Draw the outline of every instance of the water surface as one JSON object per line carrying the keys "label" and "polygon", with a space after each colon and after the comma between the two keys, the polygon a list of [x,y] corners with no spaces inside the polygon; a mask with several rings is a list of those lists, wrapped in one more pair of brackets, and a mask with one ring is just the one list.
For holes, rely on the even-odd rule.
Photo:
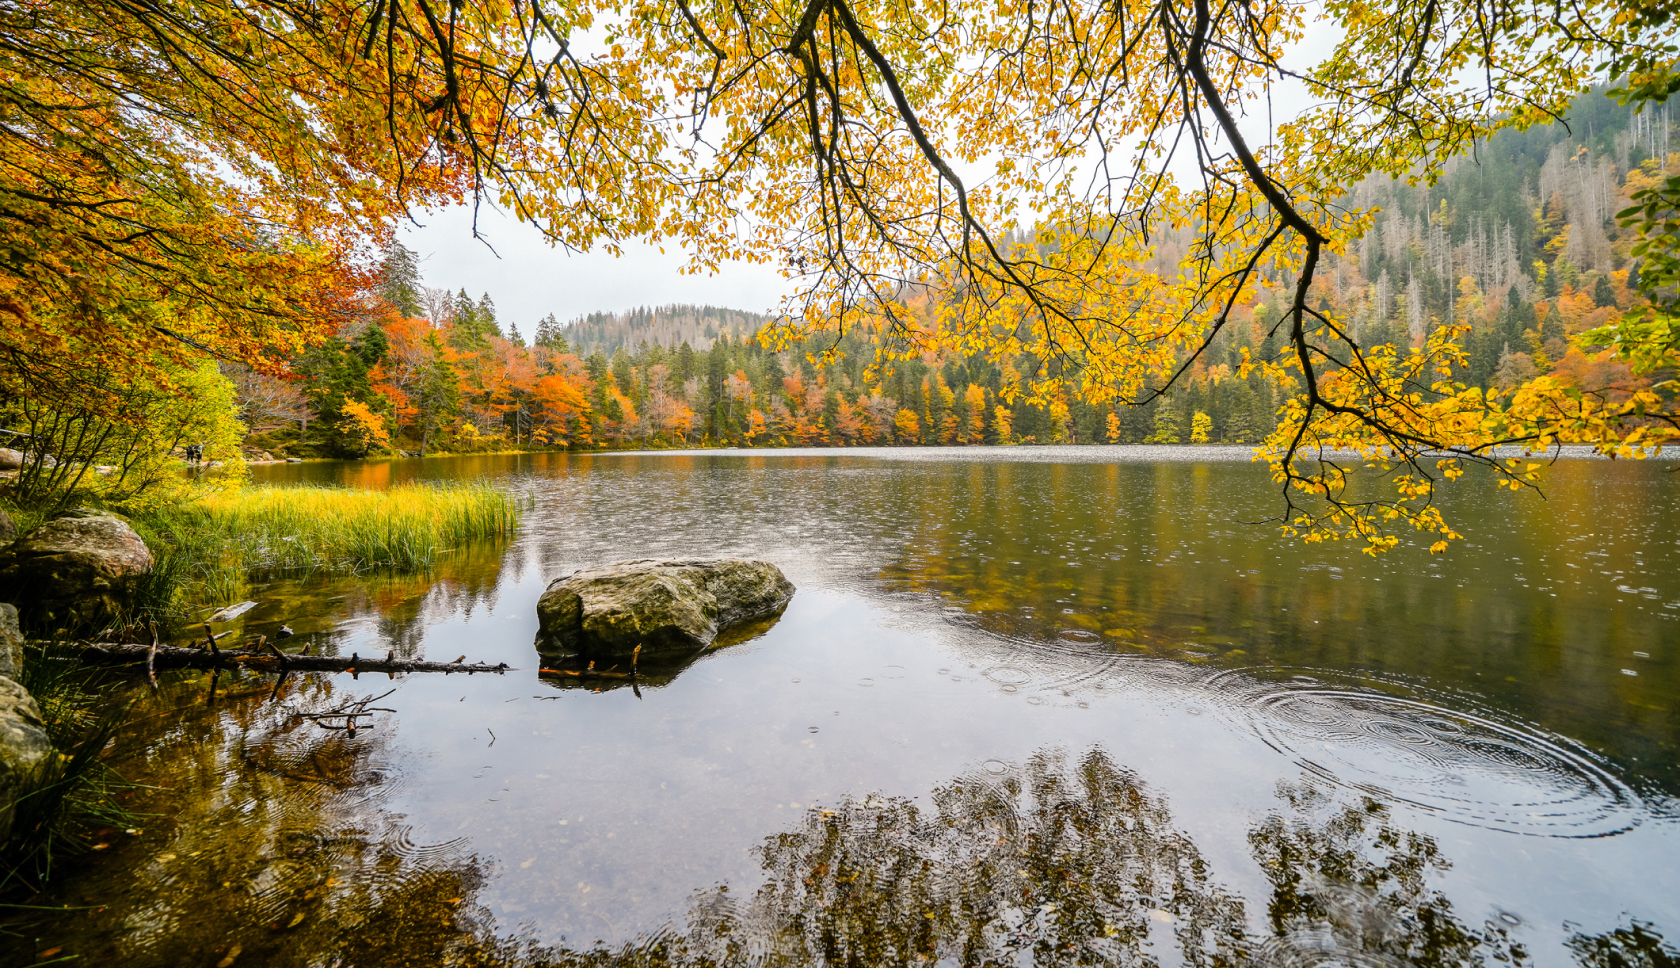
{"label": "water surface", "polygon": [[[1680,640],[1679,481],[1661,465],[1567,460],[1550,469],[1543,498],[1468,479],[1445,499],[1466,540],[1441,557],[1412,542],[1375,561],[1346,546],[1300,546],[1259,522],[1278,511],[1275,486],[1240,450],[1213,448],[1008,448],[512,456],[259,467],[262,479],[380,487],[411,479],[487,478],[533,502],[516,539],[458,549],[430,576],[308,577],[261,586],[241,627],[252,635],[288,623],[317,649],[510,663],[506,676],[222,678],[212,704],[204,677],[184,673],[146,703],[145,751],[130,774],[164,789],[143,798],[157,819],[72,872],[42,903],[86,909],[14,919],[13,964],[58,947],[84,964],[404,964],[551,962],[715,964],[1606,964],[1653,955],[1680,923],[1676,642]],[[580,566],[648,555],[743,555],[775,561],[800,588],[785,614],[761,633],[638,685],[538,677],[534,604],[548,581]],[[387,692],[372,730],[327,732],[295,716]]]}

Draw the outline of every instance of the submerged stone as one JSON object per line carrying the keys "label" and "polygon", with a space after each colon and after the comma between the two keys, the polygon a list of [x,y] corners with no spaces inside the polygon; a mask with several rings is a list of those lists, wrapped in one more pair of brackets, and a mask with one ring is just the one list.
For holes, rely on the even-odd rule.
{"label": "submerged stone", "polygon": [[138,577],[152,570],[154,559],[142,538],[120,517],[95,511],[81,509],[42,524],[0,552],[0,599],[17,603],[34,623],[65,627],[102,624],[118,617]]}
{"label": "submerged stone", "polygon": [[577,655],[592,660],[628,658],[639,644],[645,659],[678,658],[705,649],[728,627],[781,612],[796,589],[773,563],[740,559],[643,559],[584,569],[552,582],[538,603],[539,630],[536,648],[546,659]]}

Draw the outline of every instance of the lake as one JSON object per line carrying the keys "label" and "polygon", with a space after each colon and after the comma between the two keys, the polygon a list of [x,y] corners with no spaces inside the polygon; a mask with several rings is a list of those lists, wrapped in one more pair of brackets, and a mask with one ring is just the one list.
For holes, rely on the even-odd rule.
{"label": "lake", "polygon": [[[406,480],[487,479],[530,504],[515,538],[455,549],[430,575],[301,576],[254,586],[243,632],[272,634],[284,622],[317,650],[509,663],[505,676],[221,677],[174,673],[157,695],[138,688],[137,754],[126,771],[151,818],[138,836],[121,833],[5,925],[3,964],[77,956],[76,965],[883,964],[1658,965],[1680,940],[1680,477],[1663,464],[1564,459],[1546,471],[1544,494],[1509,494],[1473,473],[1442,497],[1465,540],[1432,557],[1420,535],[1376,560],[1347,545],[1306,546],[1278,535],[1279,490],[1241,447],[1024,447],[527,455],[261,466],[257,481],[383,487]],[[549,581],[581,566],[644,556],[762,557],[779,565],[799,589],[780,619],[691,663],[630,682],[538,675],[535,603]],[[353,736],[298,717],[366,698],[381,712]]]}

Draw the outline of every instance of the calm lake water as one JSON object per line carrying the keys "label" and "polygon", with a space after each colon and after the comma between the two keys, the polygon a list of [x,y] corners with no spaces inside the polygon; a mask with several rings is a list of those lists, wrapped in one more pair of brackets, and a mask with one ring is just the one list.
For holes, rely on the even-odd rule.
{"label": "calm lake water", "polygon": [[[1663,464],[1570,460],[1548,470],[1545,495],[1506,493],[1471,475],[1444,499],[1467,540],[1434,558],[1415,543],[1373,561],[1347,546],[1300,546],[1259,522],[1278,511],[1277,490],[1242,449],[1118,447],[539,455],[259,467],[258,480],[384,487],[402,480],[488,479],[532,503],[515,539],[458,549],[430,576],[291,579],[255,587],[243,631],[271,633],[284,621],[319,649],[509,663],[506,676],[223,678],[212,705],[206,676],[183,672],[144,704],[129,777],[158,788],[141,797],[154,819],[71,870],[38,909],[14,914],[0,939],[6,965],[78,955],[75,965],[716,964],[1660,965],[1680,938],[1680,477]],[[585,564],[673,555],[740,555],[775,561],[800,589],[773,626],[638,686],[538,677],[535,602],[549,581]],[[329,733],[296,716],[383,694],[373,729]]]}

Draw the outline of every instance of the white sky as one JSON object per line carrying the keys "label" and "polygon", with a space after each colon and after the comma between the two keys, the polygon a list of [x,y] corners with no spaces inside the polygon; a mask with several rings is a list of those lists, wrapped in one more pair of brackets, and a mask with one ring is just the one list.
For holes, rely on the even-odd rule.
{"label": "white sky", "polygon": [[679,303],[708,304],[758,312],[771,312],[790,286],[773,267],[739,263],[727,264],[713,276],[680,275],[686,258],[672,247],[663,253],[653,246],[627,246],[623,259],[603,252],[572,254],[550,247],[537,230],[486,206],[479,213],[480,234],[490,243],[473,239],[471,210],[464,207],[416,213],[421,225],[405,224],[399,228],[399,241],[419,255],[424,284],[454,292],[464,288],[475,299],[487,291],[494,300],[501,325],[513,322],[528,339],[538,320],[552,312],[562,323],[588,313]]}

